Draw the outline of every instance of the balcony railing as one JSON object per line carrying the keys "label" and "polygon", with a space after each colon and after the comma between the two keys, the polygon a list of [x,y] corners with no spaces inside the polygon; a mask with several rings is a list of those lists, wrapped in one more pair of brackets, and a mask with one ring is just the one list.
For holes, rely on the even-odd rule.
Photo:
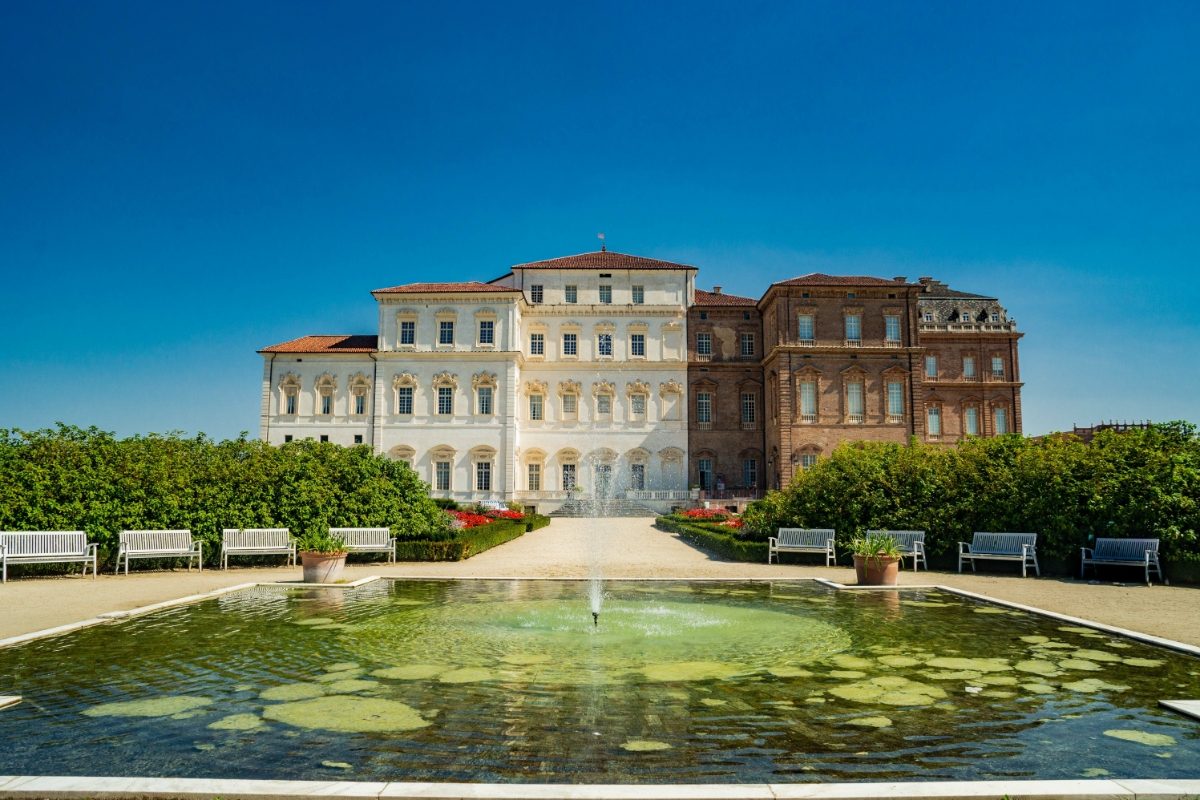
{"label": "balcony railing", "polygon": [[815,344],[815,340],[812,338],[802,338],[797,340],[797,344],[804,346],[812,346]]}
{"label": "balcony railing", "polygon": [[862,414],[856,414],[852,413],[847,415],[847,423],[852,424],[863,424],[865,421],[865,416]]}
{"label": "balcony railing", "polygon": [[817,413],[800,413],[799,418],[801,423],[812,424],[817,422]]}
{"label": "balcony railing", "polygon": [[897,348],[901,347],[901,341],[897,339],[884,339],[884,346],[890,348]]}
{"label": "balcony railing", "polygon": [[741,424],[742,430],[756,430],[757,426],[756,422],[752,420],[743,420]]}
{"label": "balcony railing", "polygon": [[712,421],[699,421],[697,424],[699,430],[712,430]]}
{"label": "balcony railing", "polygon": [[629,500],[650,501],[670,501],[687,500],[691,498],[691,492],[686,489],[662,490],[645,490],[629,489],[624,492],[624,498]]}
{"label": "balcony railing", "polygon": [[887,415],[887,424],[898,424],[903,422],[903,415]]}
{"label": "balcony railing", "polygon": [[850,339],[848,338],[844,340],[844,347],[856,348],[862,346],[862,339]]}
{"label": "balcony railing", "polygon": [[1007,322],[994,323],[988,322],[977,323],[973,322],[935,323],[922,321],[919,325],[919,330],[925,332],[1016,332],[1016,323],[1014,319]]}

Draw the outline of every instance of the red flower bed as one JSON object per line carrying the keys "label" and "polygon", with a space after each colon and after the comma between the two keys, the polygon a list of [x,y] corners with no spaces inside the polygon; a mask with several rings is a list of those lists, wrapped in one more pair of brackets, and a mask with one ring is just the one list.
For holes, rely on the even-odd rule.
{"label": "red flower bed", "polygon": [[487,524],[493,521],[493,518],[483,515],[465,511],[447,511],[458,523],[454,527],[463,528],[472,528]]}
{"label": "red flower bed", "polygon": [[720,523],[721,526],[736,529],[741,529],[744,525],[744,520],[737,518],[733,518]]}
{"label": "red flower bed", "polygon": [[487,511],[488,516],[499,519],[522,520],[525,516],[520,512],[507,509],[503,510]]}
{"label": "red flower bed", "polygon": [[687,509],[682,512],[682,515],[690,519],[715,521],[729,519],[730,513],[723,509],[715,509],[695,508],[693,509]]}

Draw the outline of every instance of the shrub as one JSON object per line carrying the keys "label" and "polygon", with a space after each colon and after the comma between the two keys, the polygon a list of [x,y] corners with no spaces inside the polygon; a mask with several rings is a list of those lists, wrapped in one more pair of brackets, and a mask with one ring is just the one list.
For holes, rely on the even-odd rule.
{"label": "shrub", "polygon": [[765,541],[745,541],[734,536],[718,525],[713,525],[695,522],[682,515],[671,515],[656,518],[656,527],[662,530],[678,533],[680,538],[703,549],[733,560],[753,562],[767,562],[768,548]]}
{"label": "shrub", "polygon": [[504,519],[497,519],[481,525],[456,531],[453,538],[442,540],[408,540],[397,543],[397,558],[402,561],[459,561],[521,536],[526,532],[526,522]]}
{"label": "shrub", "polygon": [[222,528],[229,527],[286,527],[297,535],[339,527],[391,527],[395,536],[406,538],[436,538],[449,536],[448,519],[429,497],[427,485],[405,463],[372,454],[369,448],[345,448],[329,443],[299,441],[276,447],[246,437],[216,442],[204,436],[150,435],[119,439],[109,432],[60,425],[57,429],[36,431],[0,430],[0,530],[84,530],[109,558],[115,555],[118,532],[123,529],[188,529],[205,543],[204,554],[211,563],[218,559]]}

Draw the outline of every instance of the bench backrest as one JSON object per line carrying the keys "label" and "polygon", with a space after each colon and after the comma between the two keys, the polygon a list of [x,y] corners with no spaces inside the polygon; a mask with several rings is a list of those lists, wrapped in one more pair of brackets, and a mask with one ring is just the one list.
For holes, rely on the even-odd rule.
{"label": "bench backrest", "polygon": [[1097,538],[1093,549],[1094,557],[1104,559],[1129,560],[1142,560],[1145,556],[1146,551],[1158,553],[1159,545],[1159,539],[1137,539]]}
{"label": "bench backrest", "polygon": [[891,537],[901,549],[911,549],[915,543],[919,542],[923,544],[925,540],[925,531],[899,530],[868,530],[866,534],[885,535]]}
{"label": "bench backrest", "polygon": [[86,533],[82,531],[38,531],[36,532],[0,532],[0,544],[4,544],[8,556],[61,555],[69,555],[84,554],[88,549]]}
{"label": "bench backrest", "polygon": [[252,528],[248,529],[223,529],[223,542],[226,547],[243,548],[255,548],[286,547],[291,545],[291,536],[288,528]]}
{"label": "bench backrest", "polygon": [[183,530],[123,531],[119,532],[119,542],[129,551],[185,550],[192,548],[192,541],[191,530]]}
{"label": "bench backrest", "polygon": [[779,546],[820,547],[827,546],[828,541],[835,538],[835,529],[827,529],[780,528],[777,533],[777,538]]}
{"label": "bench backrest", "polygon": [[380,527],[378,528],[330,528],[330,535],[342,538],[348,546],[377,546],[388,547],[391,534],[390,528]]}
{"label": "bench backrest", "polygon": [[974,532],[971,547],[971,552],[1021,555],[1023,545],[1036,546],[1037,533],[1012,533]]}

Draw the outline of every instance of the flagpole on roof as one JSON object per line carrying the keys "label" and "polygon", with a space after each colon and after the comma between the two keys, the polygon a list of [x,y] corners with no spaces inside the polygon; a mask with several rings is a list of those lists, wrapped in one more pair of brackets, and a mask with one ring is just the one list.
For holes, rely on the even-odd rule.
{"label": "flagpole on roof", "polygon": [[606,236],[604,232],[597,233],[598,238],[601,242],[601,252],[606,252]]}

